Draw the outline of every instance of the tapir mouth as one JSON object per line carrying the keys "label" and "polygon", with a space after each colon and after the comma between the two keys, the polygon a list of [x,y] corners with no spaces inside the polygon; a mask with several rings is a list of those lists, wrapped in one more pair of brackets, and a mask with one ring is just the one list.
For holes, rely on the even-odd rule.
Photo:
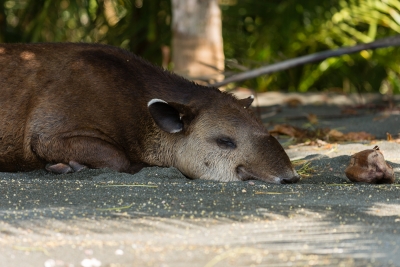
{"label": "tapir mouth", "polygon": [[240,179],[240,180],[244,181],[251,180],[259,180],[271,183],[282,184],[286,184],[295,183],[299,181],[300,179],[299,175],[295,172],[292,178],[281,178],[276,176],[272,176],[272,175],[266,178],[262,178],[257,175],[256,175],[251,172],[248,171],[241,165],[236,168],[236,171]]}

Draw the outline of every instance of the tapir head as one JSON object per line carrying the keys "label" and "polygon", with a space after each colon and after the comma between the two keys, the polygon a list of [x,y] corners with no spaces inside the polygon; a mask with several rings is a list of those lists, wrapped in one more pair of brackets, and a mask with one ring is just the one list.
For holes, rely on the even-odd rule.
{"label": "tapir head", "polygon": [[170,158],[173,166],[177,168],[188,177],[221,181],[261,180],[266,182],[279,184],[294,183],[299,180],[299,176],[293,168],[289,158],[280,144],[266,129],[249,108],[253,100],[252,97],[240,100],[221,92],[222,100],[217,97],[201,104],[194,102],[186,105],[172,102],[167,102],[161,99],[154,99],[148,102],[149,111],[155,123],[163,133],[160,141],[171,147],[162,150],[165,157]]}

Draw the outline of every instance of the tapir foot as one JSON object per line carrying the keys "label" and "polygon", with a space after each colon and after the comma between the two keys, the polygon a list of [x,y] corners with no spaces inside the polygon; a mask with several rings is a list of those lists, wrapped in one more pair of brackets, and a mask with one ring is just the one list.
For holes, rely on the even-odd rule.
{"label": "tapir foot", "polygon": [[53,173],[58,174],[63,174],[75,172],[78,172],[86,168],[88,168],[87,167],[78,163],[74,161],[69,161],[69,164],[60,163],[54,164],[49,164],[46,166],[46,170]]}
{"label": "tapir foot", "polygon": [[78,172],[82,170],[87,168],[87,166],[79,164],[78,162],[74,161],[69,161],[69,166],[71,166],[74,171],[74,172]]}

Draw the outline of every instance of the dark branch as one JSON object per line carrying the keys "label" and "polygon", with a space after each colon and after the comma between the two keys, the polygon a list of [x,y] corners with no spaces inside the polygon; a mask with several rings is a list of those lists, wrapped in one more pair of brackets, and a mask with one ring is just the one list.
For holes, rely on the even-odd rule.
{"label": "dark branch", "polygon": [[330,50],[316,53],[288,60],[259,68],[252,70],[243,72],[232,76],[220,82],[214,83],[209,86],[218,87],[229,83],[241,81],[257,77],[263,75],[288,69],[297,66],[309,63],[321,61],[331,57],[335,57],[347,54],[355,53],[364,50],[368,50],[392,46],[400,46],[400,34],[395,36],[381,39],[370,43],[360,44],[353,46],[349,47],[345,47],[334,50]]}

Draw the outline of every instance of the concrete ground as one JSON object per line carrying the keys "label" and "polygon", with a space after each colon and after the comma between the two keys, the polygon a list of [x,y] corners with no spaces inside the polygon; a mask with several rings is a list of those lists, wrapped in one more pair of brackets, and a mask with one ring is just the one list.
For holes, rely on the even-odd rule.
{"label": "concrete ground", "polygon": [[[387,132],[397,139],[399,131],[399,114],[374,107],[358,107],[359,114],[341,116],[342,104],[352,105],[380,101],[379,96],[345,97],[338,95],[284,95],[270,93],[259,95],[257,99],[261,108],[264,122],[270,127],[277,123],[288,123],[292,125],[307,126],[306,114],[315,113],[319,118],[317,127],[330,127],[344,131],[367,131],[377,136],[378,141],[345,143],[320,146],[297,146],[286,150],[291,159],[301,160],[296,168],[305,170],[302,180],[298,184],[274,185],[256,181],[224,183],[186,179],[177,169],[148,168],[133,176],[106,170],[86,170],[77,174],[54,175],[41,171],[26,173],[0,173],[0,263],[4,267],[33,266],[55,267],[60,266],[164,266],[355,266],[400,266],[400,143],[383,141]],[[396,184],[386,185],[354,184],[343,173],[353,153],[379,145],[388,163],[393,166],[396,176]],[[294,98],[300,99],[301,105],[290,109],[281,103]]]}

